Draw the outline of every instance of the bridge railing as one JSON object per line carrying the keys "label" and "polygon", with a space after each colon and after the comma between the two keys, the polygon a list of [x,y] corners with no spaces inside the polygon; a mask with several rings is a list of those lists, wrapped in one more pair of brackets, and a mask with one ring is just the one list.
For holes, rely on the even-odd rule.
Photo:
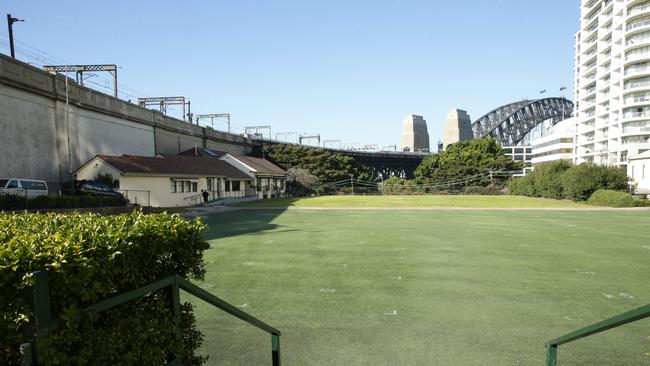
{"label": "bridge railing", "polygon": [[[181,314],[180,289],[231,315],[236,317],[271,335],[271,358],[273,366],[280,366],[280,331],[212,294],[177,275],[172,275],[136,289],[123,293],[114,296],[86,307],[83,311],[97,314],[109,310],[120,305],[162,289],[167,289],[172,301],[170,305],[173,318],[176,338],[181,339]],[[50,306],[50,296],[48,276],[45,270],[33,272],[34,282],[32,290],[35,330],[34,340],[30,343],[25,343],[20,346],[23,366],[35,366],[47,362],[44,358],[47,353],[44,348],[48,347],[47,339],[54,331],[64,326],[64,320],[52,317]],[[165,365],[170,366],[181,366],[183,362],[177,353],[172,360],[168,361]],[[37,343],[40,349],[37,350]]]}
{"label": "bridge railing", "polygon": [[603,321],[599,322],[546,342],[547,353],[546,362],[546,366],[556,366],[557,362],[558,346],[578,340],[595,334],[649,317],[650,317],[650,305],[647,305],[621,314]]}

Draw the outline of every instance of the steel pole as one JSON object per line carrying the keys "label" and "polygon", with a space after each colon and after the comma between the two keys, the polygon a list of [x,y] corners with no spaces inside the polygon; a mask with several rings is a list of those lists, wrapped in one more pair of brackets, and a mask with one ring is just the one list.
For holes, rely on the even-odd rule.
{"label": "steel pole", "polygon": [[9,37],[10,49],[11,57],[15,59],[14,39],[13,38],[13,19],[11,16],[11,14],[7,14],[7,18],[8,30]]}

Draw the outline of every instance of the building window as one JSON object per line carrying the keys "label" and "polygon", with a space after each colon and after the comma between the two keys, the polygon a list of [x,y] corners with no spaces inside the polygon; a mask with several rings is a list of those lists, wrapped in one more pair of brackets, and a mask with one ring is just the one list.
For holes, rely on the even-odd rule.
{"label": "building window", "polygon": [[194,181],[184,180],[172,180],[171,183],[171,192],[174,193],[184,193],[197,192],[198,190],[198,182]]}
{"label": "building window", "polygon": [[230,192],[231,190],[231,182],[227,180],[225,182],[225,190],[226,192]]}
{"label": "building window", "polygon": [[207,190],[209,191],[213,191],[213,178],[206,178],[207,182]]}
{"label": "building window", "polygon": [[232,184],[232,191],[240,191],[240,181],[233,181]]}

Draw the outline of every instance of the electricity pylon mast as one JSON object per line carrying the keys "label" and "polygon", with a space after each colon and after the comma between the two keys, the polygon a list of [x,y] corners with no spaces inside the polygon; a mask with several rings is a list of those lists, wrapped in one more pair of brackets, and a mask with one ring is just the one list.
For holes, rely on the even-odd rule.
{"label": "electricity pylon mast", "polygon": [[98,64],[96,65],[55,65],[43,66],[43,69],[51,73],[66,73],[75,72],[76,76],[76,82],[80,85],[84,86],[83,72],[109,72],[113,76],[114,90],[114,95],[117,99],[118,95],[117,68],[116,64]]}
{"label": "electricity pylon mast", "polygon": [[228,127],[228,133],[232,132],[231,131],[231,115],[228,113],[221,113],[217,114],[209,114],[197,115],[196,118],[196,122],[198,126],[200,120],[203,119],[210,119],[212,127],[213,125],[214,127],[214,120],[217,119],[225,119]]}
{"label": "electricity pylon mast", "polygon": [[266,125],[262,126],[253,126],[245,127],[245,133],[248,134],[253,131],[254,131],[256,136],[259,136],[263,138],[263,134],[259,134],[259,130],[268,130],[269,134],[269,140],[272,140],[271,130],[271,126],[269,125]]}
{"label": "electricity pylon mast", "polygon": [[[177,96],[173,97],[154,97],[138,98],[138,104],[143,107],[147,108],[155,106],[159,107],[159,111],[166,115],[167,110],[167,106],[174,105],[182,105],[183,109],[183,120],[192,123],[191,102],[186,100],[184,96]],[[186,112],[186,105],[187,107],[187,115]]]}
{"label": "electricity pylon mast", "polygon": [[299,144],[302,145],[303,140],[311,140],[315,139],[318,141],[318,145],[316,146],[320,146],[321,139],[321,135],[319,134],[303,134],[299,136]]}

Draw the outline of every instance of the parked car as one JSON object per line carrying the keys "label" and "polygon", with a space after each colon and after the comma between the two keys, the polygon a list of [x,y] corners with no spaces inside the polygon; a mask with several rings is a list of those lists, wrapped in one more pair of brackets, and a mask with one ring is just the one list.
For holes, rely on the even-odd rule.
{"label": "parked car", "polygon": [[5,195],[12,195],[32,197],[36,197],[46,195],[48,195],[48,187],[45,181],[40,180],[17,178],[0,178],[0,194]]}
{"label": "parked car", "polygon": [[113,187],[107,184],[98,182],[93,180],[80,180],[76,181],[69,181],[63,184],[62,193],[66,195],[89,195],[99,197],[107,197],[124,199],[124,196],[119,192],[115,191]]}

